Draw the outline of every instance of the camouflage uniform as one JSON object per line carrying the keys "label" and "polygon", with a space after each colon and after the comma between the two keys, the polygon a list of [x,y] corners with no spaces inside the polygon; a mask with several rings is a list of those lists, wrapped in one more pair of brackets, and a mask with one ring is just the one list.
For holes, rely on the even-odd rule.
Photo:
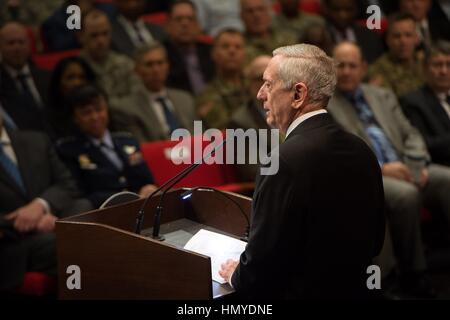
{"label": "camouflage uniform", "polygon": [[117,106],[124,102],[124,99],[135,93],[140,86],[141,82],[134,72],[134,62],[129,58],[127,56],[110,51],[102,64],[98,63],[93,60],[84,52],[81,55],[89,64],[94,71],[97,77],[97,82],[104,90],[108,96],[110,106]]}
{"label": "camouflage uniform", "polygon": [[21,1],[21,3],[17,10],[11,11],[11,9],[7,7],[7,0],[3,1],[0,1],[0,25],[7,22],[12,21],[16,21],[24,24],[28,26],[39,26],[55,11],[61,6],[64,0],[57,0]]}
{"label": "camouflage uniform", "polygon": [[289,31],[297,36],[298,40],[299,39],[304,36],[305,31],[311,26],[316,25],[325,26],[325,22],[323,18],[317,15],[310,14],[306,13],[301,13],[294,19],[289,19],[285,16],[280,13],[276,14],[273,20],[273,25],[275,29]]}
{"label": "camouflage uniform", "polygon": [[249,63],[255,58],[260,55],[272,55],[273,50],[279,47],[290,45],[292,45],[298,42],[298,38],[296,34],[289,31],[283,31],[273,28],[270,32],[270,37],[262,39],[254,37],[248,34],[246,34],[245,38],[246,42],[247,62]]}
{"label": "camouflage uniform", "polygon": [[380,76],[382,77],[382,86],[392,89],[398,97],[402,96],[421,87],[424,83],[424,76],[422,66],[422,62],[418,59],[410,66],[404,66],[388,53],[386,53],[379,57],[369,69],[368,75],[370,79],[376,78]]}
{"label": "camouflage uniform", "polygon": [[228,127],[233,113],[240,108],[246,106],[250,98],[248,92],[245,80],[242,80],[243,85],[237,85],[228,83],[217,76],[213,81],[208,84],[196,99],[196,104],[197,110],[201,112],[202,107],[212,103],[212,107],[202,119],[209,128],[214,128],[223,129]]}

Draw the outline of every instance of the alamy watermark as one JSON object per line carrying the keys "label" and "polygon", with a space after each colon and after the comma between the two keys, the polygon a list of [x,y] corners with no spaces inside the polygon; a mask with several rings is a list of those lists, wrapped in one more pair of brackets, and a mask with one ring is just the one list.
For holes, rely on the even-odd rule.
{"label": "alamy watermark", "polygon": [[[278,149],[280,138],[279,129],[248,129],[244,131],[243,129],[225,129],[225,139],[223,132],[217,129],[208,129],[203,133],[203,126],[201,121],[194,121],[194,140],[188,130],[183,128],[174,130],[171,135],[171,140],[180,142],[175,146],[166,155],[175,165],[196,163],[215,164],[260,164],[260,175],[275,175],[279,169],[279,156]],[[204,147],[204,142],[211,142]]]}

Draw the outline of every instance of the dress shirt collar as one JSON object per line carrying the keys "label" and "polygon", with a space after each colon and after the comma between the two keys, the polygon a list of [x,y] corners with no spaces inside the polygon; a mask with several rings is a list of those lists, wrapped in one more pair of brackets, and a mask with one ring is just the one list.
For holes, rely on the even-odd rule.
{"label": "dress shirt collar", "polygon": [[21,70],[17,70],[5,64],[4,66],[9,75],[15,80],[16,80],[19,74],[23,74],[29,76],[31,75],[30,69],[28,64],[24,65]]}
{"label": "dress shirt collar", "polygon": [[326,113],[328,112],[324,109],[320,109],[318,110],[312,111],[302,115],[294,120],[290,125],[287,130],[286,135],[286,139],[292,131],[299,125],[303,122],[312,117],[321,114]]}
{"label": "dress shirt collar", "polygon": [[10,145],[11,143],[10,137],[9,136],[5,128],[3,126],[1,131],[0,138],[0,143],[3,145]]}
{"label": "dress shirt collar", "polygon": [[108,148],[113,149],[114,149],[114,144],[110,133],[107,129],[102,139],[92,138],[94,137],[89,137],[90,141],[96,146],[98,147],[102,144],[106,145]]}

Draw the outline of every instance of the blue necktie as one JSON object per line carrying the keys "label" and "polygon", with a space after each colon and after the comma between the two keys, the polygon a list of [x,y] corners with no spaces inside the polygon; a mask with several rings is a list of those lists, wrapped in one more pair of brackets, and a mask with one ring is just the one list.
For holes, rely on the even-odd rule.
{"label": "blue necktie", "polygon": [[2,142],[1,144],[0,142],[0,166],[4,169],[8,176],[10,176],[23,193],[27,193],[26,192],[20,172],[17,166],[4,151]]}
{"label": "blue necktie", "polygon": [[178,121],[174,114],[169,108],[164,97],[159,97],[155,100],[160,103],[163,108],[164,114],[167,124],[169,127],[170,133],[171,133],[176,129],[180,128],[179,122]]}
{"label": "blue necktie", "polygon": [[386,135],[382,129],[378,124],[376,120],[372,111],[366,101],[361,91],[357,91],[355,95],[351,100],[357,112],[358,116],[363,123],[365,128],[366,133],[371,142],[374,149],[374,152],[380,164],[381,165],[385,163],[393,162],[400,160],[394,148]]}

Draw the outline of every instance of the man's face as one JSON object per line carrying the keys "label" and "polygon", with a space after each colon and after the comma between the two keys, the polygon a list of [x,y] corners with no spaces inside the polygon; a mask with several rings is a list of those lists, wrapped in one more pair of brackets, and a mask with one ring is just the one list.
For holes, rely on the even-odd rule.
{"label": "man's face", "polygon": [[245,0],[241,2],[241,17],[245,25],[246,30],[249,34],[254,35],[261,35],[267,33],[270,27],[271,20],[269,8],[265,1],[266,0]]}
{"label": "man's face", "polygon": [[118,10],[123,16],[132,21],[135,21],[144,13],[145,9],[145,0],[115,0],[115,4],[116,4]]}
{"label": "man's face", "polygon": [[295,110],[292,106],[294,102],[294,95],[293,90],[284,89],[282,80],[279,77],[279,70],[278,72],[280,61],[284,58],[280,56],[276,56],[271,59],[267,68],[264,73],[263,78],[264,82],[258,93],[257,98],[263,102],[263,106],[266,113],[266,121],[268,125],[280,129],[281,133],[286,133],[287,129],[294,118]]}
{"label": "man's face", "polygon": [[212,57],[218,69],[224,72],[229,72],[238,73],[243,67],[246,57],[244,39],[240,34],[228,33],[223,33],[217,41],[213,48]]}
{"label": "man's face", "polygon": [[392,55],[398,59],[403,60],[409,60],[414,58],[415,49],[419,42],[414,21],[410,20],[403,20],[394,23],[389,28],[387,36],[387,44]]}
{"label": "man's face", "polygon": [[400,11],[412,15],[416,21],[421,21],[427,17],[427,14],[431,4],[431,0],[401,0],[399,5],[400,7]]}
{"label": "man's face", "polygon": [[103,16],[97,17],[91,17],[86,20],[84,24],[84,28],[81,35],[81,40],[84,49],[86,49],[90,56],[95,60],[100,60],[104,58],[107,54],[109,52],[111,39],[111,27],[107,17]]}
{"label": "man's face", "polygon": [[11,23],[3,27],[0,32],[0,52],[2,57],[3,63],[11,67],[16,69],[20,69],[26,64],[28,59],[30,55],[30,49],[29,42],[26,29],[21,26],[15,23]]}
{"label": "man's face", "polygon": [[337,73],[337,88],[344,92],[352,92],[357,89],[365,75],[367,66],[363,61],[360,52],[357,48],[352,45],[346,44],[347,45],[342,45],[336,48],[334,52],[334,58],[337,64],[338,62]]}
{"label": "man's face", "polygon": [[271,58],[270,56],[260,56],[253,61],[249,67],[247,76],[249,83],[249,92],[252,98],[256,98],[261,87],[264,83],[263,78],[264,71],[266,70]]}
{"label": "man's face", "polygon": [[427,63],[425,68],[425,72],[428,84],[435,90],[439,92],[448,92],[450,89],[450,55],[438,54],[431,57]]}
{"label": "man's face", "polygon": [[63,97],[72,90],[77,87],[81,85],[86,84],[87,81],[85,72],[81,65],[75,62],[69,64],[65,69],[61,77],[60,86]]}
{"label": "man's face", "polygon": [[169,64],[166,56],[163,50],[159,49],[155,49],[150,51],[146,53],[136,65],[136,72],[140,77],[147,88],[151,91],[156,92],[161,90],[165,85],[166,80],[168,76],[169,70]]}
{"label": "man's face", "polygon": [[168,21],[167,27],[167,31],[172,41],[177,44],[184,45],[189,45],[195,43],[200,33],[200,29],[196,15],[196,13],[192,7],[188,4],[182,3],[174,7]]}
{"label": "man's face", "polygon": [[101,97],[96,98],[87,105],[82,107],[75,108],[74,113],[74,121],[82,133],[95,138],[102,138],[107,130],[108,122],[108,118],[107,103],[105,99]]}
{"label": "man's face", "polygon": [[355,19],[357,12],[357,8],[356,4],[354,0],[330,0],[329,7],[326,8],[327,15],[331,20],[334,25],[339,29],[344,29],[352,25]]}

